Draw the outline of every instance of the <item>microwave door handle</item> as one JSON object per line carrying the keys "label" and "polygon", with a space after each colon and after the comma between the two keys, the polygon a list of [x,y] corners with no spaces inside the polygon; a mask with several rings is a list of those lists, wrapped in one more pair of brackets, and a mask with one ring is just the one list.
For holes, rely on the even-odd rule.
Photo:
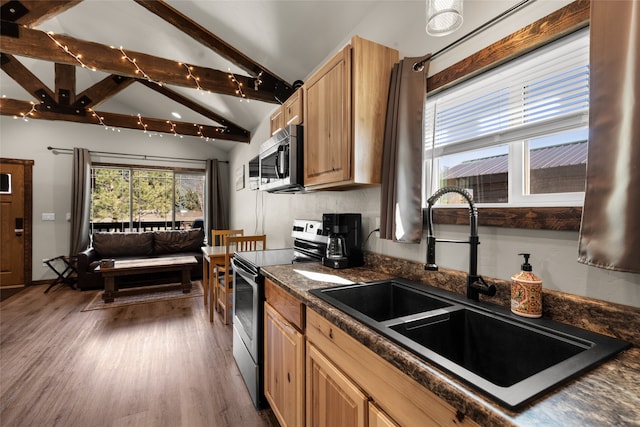
{"label": "microwave door handle", "polygon": [[279,151],[276,151],[275,156],[275,158],[274,171],[277,179],[281,179],[281,177],[279,173],[280,167],[279,162],[280,164],[280,160]]}

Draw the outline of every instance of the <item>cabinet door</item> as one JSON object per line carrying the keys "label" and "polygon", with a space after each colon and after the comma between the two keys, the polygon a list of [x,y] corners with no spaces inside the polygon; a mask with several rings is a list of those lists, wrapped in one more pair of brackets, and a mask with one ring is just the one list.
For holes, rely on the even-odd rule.
{"label": "cabinet door", "polygon": [[302,89],[297,89],[294,93],[283,105],[284,115],[284,125],[295,125],[303,123],[303,116]]}
{"label": "cabinet door", "polygon": [[304,152],[305,186],[311,187],[348,180],[351,176],[351,49],[349,45],[339,53],[307,80],[304,86],[304,115],[305,123]]}
{"label": "cabinet door", "polygon": [[367,408],[368,398],[359,388],[334,365],[312,344],[307,343],[307,384],[306,409],[307,427],[332,427],[336,426],[347,427],[365,427],[367,423]]}
{"label": "cabinet door", "polygon": [[282,107],[279,107],[270,117],[270,127],[271,135],[272,135],[277,131],[283,128],[284,126],[284,111]]}
{"label": "cabinet door", "polygon": [[303,426],[304,419],[304,336],[295,329],[272,307],[265,302],[265,314],[264,389],[265,395],[270,404],[273,411],[281,426]]}
{"label": "cabinet door", "polygon": [[399,427],[388,415],[373,403],[369,401],[369,418],[368,427]]}

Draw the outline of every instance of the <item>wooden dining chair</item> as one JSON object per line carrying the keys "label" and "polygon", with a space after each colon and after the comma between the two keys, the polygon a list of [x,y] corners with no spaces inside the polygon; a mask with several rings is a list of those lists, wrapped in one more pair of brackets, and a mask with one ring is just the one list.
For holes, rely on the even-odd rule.
{"label": "wooden dining chair", "polygon": [[228,236],[226,239],[225,265],[219,268],[219,272],[216,276],[216,304],[217,310],[222,312],[225,325],[229,323],[232,307],[233,275],[231,269],[231,260],[234,252],[261,250],[266,249],[266,235],[256,235],[246,236]]}
{"label": "wooden dining chair", "polygon": [[237,235],[241,236],[244,235],[244,230],[240,229],[211,229],[211,237],[210,246],[225,246],[224,238],[229,235]]}
{"label": "wooden dining chair", "polygon": [[[208,301],[216,301],[215,295],[218,271],[217,270],[218,264],[215,264],[211,270],[212,273],[209,275],[207,283],[203,283],[204,302],[205,308],[209,303],[210,320],[213,321],[213,313],[214,309]],[[240,229],[211,229],[211,235],[210,246],[225,246],[225,238],[228,236],[240,236],[244,234],[244,230]]]}

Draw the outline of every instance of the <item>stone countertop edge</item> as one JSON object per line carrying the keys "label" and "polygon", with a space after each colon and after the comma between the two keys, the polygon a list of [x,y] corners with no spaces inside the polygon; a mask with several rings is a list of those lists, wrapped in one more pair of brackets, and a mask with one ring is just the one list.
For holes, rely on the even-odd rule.
{"label": "stone countertop edge", "polygon": [[[393,272],[386,272],[365,267],[336,270],[323,266],[318,262],[264,267],[261,271],[285,290],[300,300],[309,308],[314,310],[349,334],[358,341],[480,425],[485,426],[541,426],[579,426],[640,425],[640,349],[637,345],[595,368],[543,395],[516,411],[504,407],[436,367],[418,358],[409,352],[338,309],[310,294],[308,290],[344,284],[344,279],[354,282],[366,282],[397,277],[413,278]],[[452,286],[444,286],[449,291]]]}

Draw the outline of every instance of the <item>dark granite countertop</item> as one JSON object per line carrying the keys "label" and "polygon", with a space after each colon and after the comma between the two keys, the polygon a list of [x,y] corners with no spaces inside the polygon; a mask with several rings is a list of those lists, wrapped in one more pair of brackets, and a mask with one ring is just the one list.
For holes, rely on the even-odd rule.
{"label": "dark granite countertop", "polygon": [[[609,335],[620,335],[627,338],[631,337],[634,347],[618,355],[614,358],[540,397],[520,410],[515,412],[504,407],[436,367],[418,358],[360,322],[309,293],[308,290],[354,282],[381,280],[400,276],[397,271],[392,272],[364,267],[336,270],[325,267],[318,263],[263,267],[263,273],[315,311],[322,315],[360,342],[482,426],[499,426],[506,425],[529,426],[614,426],[640,425],[640,349],[637,342],[639,331],[637,322],[640,317],[640,310],[629,307],[630,311],[625,313],[625,306],[612,305],[613,313],[624,315],[631,330]],[[597,316],[591,316],[592,327],[585,327],[580,319],[570,322],[591,330],[600,331],[604,328],[598,325]],[[593,313],[593,309],[587,301],[585,311]],[[580,312],[573,310],[574,317],[584,317]],[[551,303],[554,298],[563,301],[558,295],[552,295]],[[409,273],[401,275],[414,280]],[[595,306],[602,308],[602,302],[596,302]],[[611,317],[611,312],[604,310],[606,315]],[[427,282],[435,286],[439,284]]]}

